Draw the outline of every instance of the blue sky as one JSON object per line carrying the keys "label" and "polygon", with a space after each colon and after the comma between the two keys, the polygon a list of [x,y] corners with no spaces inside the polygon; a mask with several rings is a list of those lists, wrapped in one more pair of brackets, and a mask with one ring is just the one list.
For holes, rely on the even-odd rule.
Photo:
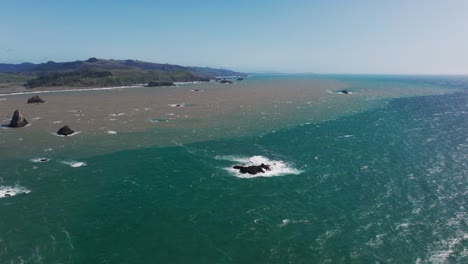
{"label": "blue sky", "polygon": [[68,61],[92,57],[122,59],[136,59],[146,61],[198,66],[224,67],[244,71],[308,72],[325,73],[438,74],[468,74],[468,0],[395,0],[365,1],[264,0],[217,1],[213,0],[186,1],[178,0],[163,1],[135,0],[131,1],[107,0],[96,1],[42,0],[2,0],[0,4],[0,62],[14,63],[21,62]]}

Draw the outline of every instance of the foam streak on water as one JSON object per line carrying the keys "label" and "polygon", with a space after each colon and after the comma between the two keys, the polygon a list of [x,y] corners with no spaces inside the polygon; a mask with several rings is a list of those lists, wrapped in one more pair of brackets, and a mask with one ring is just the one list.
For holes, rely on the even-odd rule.
{"label": "foam streak on water", "polygon": [[71,161],[63,161],[62,164],[68,165],[73,168],[77,168],[86,166],[87,164],[85,162]]}
{"label": "foam streak on water", "polygon": [[37,158],[33,158],[32,157],[31,162],[35,163],[39,163],[46,162],[50,161],[50,158],[42,157],[35,157]]}

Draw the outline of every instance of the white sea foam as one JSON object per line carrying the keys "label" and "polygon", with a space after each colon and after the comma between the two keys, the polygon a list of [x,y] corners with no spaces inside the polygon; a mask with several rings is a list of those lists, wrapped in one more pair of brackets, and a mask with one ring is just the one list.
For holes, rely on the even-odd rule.
{"label": "white sea foam", "polygon": [[112,114],[109,114],[110,116],[115,117],[126,115],[125,113],[116,113]]}
{"label": "white sea foam", "polygon": [[71,161],[62,161],[62,164],[68,165],[73,168],[77,168],[86,166],[87,164],[85,162]]}
{"label": "white sea foam", "polygon": [[74,133],[67,136],[63,135],[60,135],[55,132],[56,133],[51,133],[52,135],[60,137],[71,137],[77,135],[81,133],[81,131],[75,131]]}
{"label": "white sea foam", "polygon": [[[13,129],[13,130],[27,127],[31,126],[31,123],[28,123],[28,124],[22,127],[10,127],[9,124],[2,124],[0,127],[4,129]],[[20,140],[22,140],[21,138]]]}
{"label": "white sea foam", "polygon": [[186,107],[187,105],[183,103],[179,103],[181,104],[169,104],[169,106],[174,107]]}
{"label": "white sea foam", "polygon": [[328,93],[343,95],[347,95],[355,93],[356,92],[352,92],[348,90],[345,91],[349,92],[347,94],[342,92],[344,90],[336,91],[327,90]]}
{"label": "white sea foam", "polygon": [[263,173],[258,173],[254,175],[248,174],[249,173],[243,174],[236,169],[231,166],[225,169],[235,176],[241,178],[271,177],[277,176],[290,175],[297,175],[301,173],[301,171],[296,169],[291,165],[284,161],[276,160],[269,160],[268,158],[261,156],[244,157],[240,156],[233,155],[229,156],[220,156],[214,157],[217,159],[230,161],[238,163],[234,165],[239,165],[250,166],[264,164],[270,165],[270,170],[267,170]]}
{"label": "white sea foam", "polygon": [[279,227],[283,227],[290,224],[306,224],[310,223],[309,220],[302,219],[300,220],[284,219],[283,219],[281,224],[279,224]]}
{"label": "white sea foam", "polygon": [[337,137],[339,139],[346,138],[350,138],[355,136],[353,135],[345,135]]}
{"label": "white sea foam", "polygon": [[155,123],[159,123],[168,122],[170,121],[166,119],[152,118],[154,119],[150,119],[150,122]]}
{"label": "white sea foam", "polygon": [[12,187],[10,186],[0,186],[0,198],[11,197],[20,194],[27,194],[31,192],[31,191],[23,187],[19,186]]}
{"label": "white sea foam", "polygon": [[281,225],[280,223],[280,227],[283,227],[291,223],[291,220],[289,219],[283,219]]}
{"label": "white sea foam", "polygon": [[57,121],[53,121],[50,123],[57,124],[61,123],[63,122],[59,120]]}
{"label": "white sea foam", "polygon": [[50,161],[50,159],[45,157],[36,157],[38,158],[33,158],[29,161],[36,163],[41,163]]}
{"label": "white sea foam", "polygon": [[430,257],[429,259],[430,263],[447,263],[450,256],[455,252],[457,248],[463,244],[468,238],[468,234],[461,232],[456,236],[458,237],[454,238],[453,238],[445,240],[439,241],[435,250],[430,251]]}
{"label": "white sea foam", "polygon": [[118,133],[115,131],[110,130],[105,133],[112,135],[114,135]]}

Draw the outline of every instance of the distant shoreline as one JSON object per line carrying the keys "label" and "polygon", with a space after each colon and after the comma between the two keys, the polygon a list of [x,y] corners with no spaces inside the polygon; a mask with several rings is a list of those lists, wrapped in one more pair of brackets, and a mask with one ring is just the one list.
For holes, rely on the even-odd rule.
{"label": "distant shoreline", "polygon": [[[164,86],[149,87],[147,84],[135,84],[133,85],[118,86],[98,87],[90,87],[86,88],[78,87],[43,87],[33,88],[15,87],[11,87],[10,90],[12,92],[0,93],[0,97],[19,95],[39,94],[46,93],[76,92],[89,91],[112,90],[124,89],[139,88],[149,88],[164,87]],[[217,80],[237,78],[241,76],[219,76],[221,77],[216,77],[208,82],[200,81],[187,81],[185,82],[181,81],[172,83],[177,87],[181,86],[197,84],[204,83],[217,82]],[[17,90],[23,90],[20,92]],[[44,89],[46,90],[39,90]],[[167,87],[171,86],[166,86]]]}
{"label": "distant shoreline", "polygon": [[69,89],[53,90],[43,90],[39,91],[23,92],[16,92],[0,94],[0,97],[2,97],[18,95],[39,94],[44,93],[51,93],[72,92],[92,91],[107,90],[127,89],[134,88],[145,88],[145,86],[143,85],[136,85],[132,86],[126,86],[106,87],[86,88],[73,88]]}
{"label": "distant shoreline", "polygon": [[12,64],[0,63],[0,83],[23,83],[26,88],[69,87],[104,87],[133,86],[138,84],[156,82],[186,82],[203,81],[208,82],[220,76],[247,76],[247,74],[224,69],[218,69],[206,67],[193,67],[167,64],[155,63],[133,60],[110,60],[94,58],[89,58],[88,60],[82,61],[60,62],[49,61],[45,63],[35,64],[30,63]]}
{"label": "distant shoreline", "polygon": [[[148,87],[144,84],[137,84],[139,85],[123,86],[101,87],[79,88],[74,88],[70,87],[65,89],[47,90],[26,91],[22,92],[1,93],[0,96],[1,97],[20,95],[38,94],[47,93],[51,93],[74,92],[79,92],[94,91],[109,90],[113,90],[141,88],[156,88],[154,87]],[[200,82],[195,81],[193,82],[175,82],[173,83],[177,86],[184,85],[188,85],[202,83]]]}

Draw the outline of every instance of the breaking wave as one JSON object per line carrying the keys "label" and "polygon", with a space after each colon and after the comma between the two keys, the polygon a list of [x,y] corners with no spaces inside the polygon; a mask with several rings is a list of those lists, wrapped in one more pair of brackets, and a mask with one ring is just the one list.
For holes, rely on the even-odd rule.
{"label": "breaking wave", "polygon": [[12,187],[10,186],[0,186],[0,198],[10,197],[15,196],[19,194],[29,194],[31,191],[23,187],[19,186]]}
{"label": "breaking wave", "polygon": [[251,166],[263,164],[266,164],[270,166],[270,170],[267,170],[263,173],[258,173],[254,175],[248,173],[244,174],[240,173],[237,169],[232,168],[232,166],[225,168],[228,171],[233,175],[240,178],[245,178],[268,177],[280,176],[289,175],[297,175],[303,172],[295,168],[290,164],[284,161],[278,160],[271,160],[263,156],[242,157],[242,156],[231,155],[229,156],[219,156],[215,157],[216,159],[230,161],[236,163],[235,165]]}
{"label": "breaking wave", "polygon": [[85,162],[69,161],[63,161],[62,164],[68,165],[73,168],[83,167],[87,165]]}

